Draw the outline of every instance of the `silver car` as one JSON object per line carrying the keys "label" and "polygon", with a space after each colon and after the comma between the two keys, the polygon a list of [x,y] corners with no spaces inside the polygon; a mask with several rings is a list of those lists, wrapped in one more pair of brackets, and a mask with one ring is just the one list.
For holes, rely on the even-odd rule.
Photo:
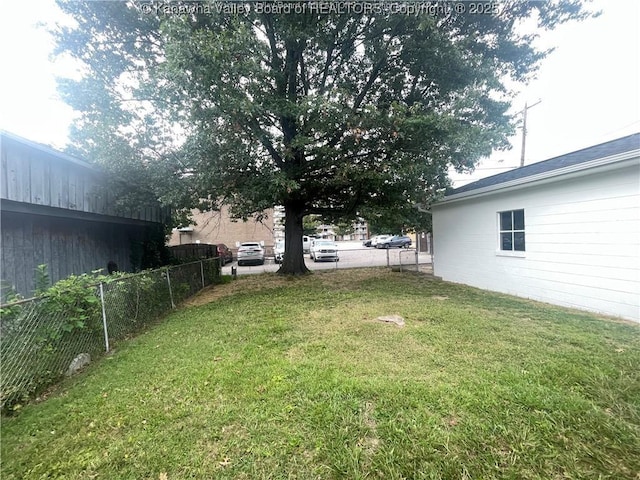
{"label": "silver car", "polygon": [[310,258],[315,262],[326,260],[329,261],[339,261],[338,252],[338,248],[337,244],[331,241],[325,240],[314,240],[310,248]]}
{"label": "silver car", "polygon": [[378,235],[371,238],[370,246],[373,247],[377,247],[378,242],[379,243],[383,243],[389,240],[394,236],[390,235]]}
{"label": "silver car", "polygon": [[239,245],[237,255],[237,261],[239,267],[244,265],[251,264],[264,265],[264,250],[261,244],[257,242],[246,242]]}

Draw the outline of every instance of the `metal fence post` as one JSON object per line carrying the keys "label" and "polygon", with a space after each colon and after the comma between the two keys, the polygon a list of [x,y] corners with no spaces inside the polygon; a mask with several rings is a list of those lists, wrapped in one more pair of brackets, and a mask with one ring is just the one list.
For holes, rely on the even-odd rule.
{"label": "metal fence post", "polygon": [[166,273],[168,286],[169,290],[171,305],[172,309],[176,309],[175,304],[173,298],[171,283],[170,278],[169,268],[167,268]]}
{"label": "metal fence post", "polygon": [[387,267],[391,266],[390,265],[389,254],[389,248],[387,248],[386,251],[386,257]]}
{"label": "metal fence post", "polygon": [[[69,310],[73,306],[65,307],[61,312],[50,312],[43,303],[44,299],[34,298],[0,305],[2,312],[0,316],[0,342],[2,346],[2,371],[0,377],[0,408],[4,409],[33,396],[34,390],[50,386],[56,380],[48,373],[57,371],[68,364],[67,354],[83,352],[97,356],[111,353],[111,342],[122,341],[168,312],[161,289],[164,282],[168,285],[172,308],[187,295],[194,294],[204,275],[204,283],[213,284],[220,278],[220,259],[209,259],[205,269],[203,260],[200,267],[201,279],[196,278],[195,262],[170,268],[165,267],[139,274],[126,276],[115,281],[94,282],[87,286],[94,299],[100,302],[100,313],[102,317],[103,337],[102,344],[97,337],[99,332],[95,331],[88,335],[65,335],[66,317],[77,313]],[[42,328],[47,328],[47,341],[51,348],[46,355],[34,355],[42,346]],[[98,312],[91,310],[91,319],[97,323]],[[109,302],[109,314],[107,314],[107,295]],[[177,288],[174,296],[173,284]],[[176,273],[172,280],[171,272]],[[162,301],[157,301],[160,294]]]}
{"label": "metal fence post", "polygon": [[205,288],[205,282],[204,269],[203,262],[201,259],[200,264],[201,270],[202,288]]}
{"label": "metal fence post", "polygon": [[99,285],[101,305],[102,309],[103,325],[106,352],[108,353],[110,350],[108,331],[107,325],[107,321],[105,305],[103,284],[102,281]]}

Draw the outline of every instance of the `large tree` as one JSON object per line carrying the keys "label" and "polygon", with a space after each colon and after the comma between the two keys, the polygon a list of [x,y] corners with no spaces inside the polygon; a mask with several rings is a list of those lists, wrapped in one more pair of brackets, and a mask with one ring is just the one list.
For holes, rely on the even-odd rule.
{"label": "large tree", "polygon": [[[506,113],[511,96],[504,83],[528,80],[545,54],[531,46],[535,35],[521,33],[520,22],[532,18],[542,31],[586,15],[580,1],[507,1],[499,3],[434,2],[430,4],[301,2],[229,4],[217,2],[128,3],[59,1],[61,8],[75,19],[75,25],[58,30],[58,52],[67,52],[82,62],[83,78],[62,82],[61,89],[68,102],[80,112],[72,139],[81,154],[112,167],[174,207],[214,209],[225,203],[238,218],[246,218],[278,204],[285,207],[285,260],[279,272],[293,274],[306,272],[302,251],[303,216],[318,213],[327,221],[342,221],[361,216],[379,219],[398,218],[402,224],[423,222],[429,205],[448,184],[447,169],[467,170],[495,148],[505,148],[514,125]],[[423,13],[410,16],[403,8],[421,6]]]}

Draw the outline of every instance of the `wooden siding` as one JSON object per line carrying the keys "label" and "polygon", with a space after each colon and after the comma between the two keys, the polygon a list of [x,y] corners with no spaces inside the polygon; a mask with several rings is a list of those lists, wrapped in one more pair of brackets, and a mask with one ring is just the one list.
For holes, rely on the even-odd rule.
{"label": "wooden siding", "polygon": [[[501,192],[447,204],[435,205],[433,209],[434,241],[434,273],[443,279],[566,306],[584,309],[640,321],[640,160],[635,164],[614,170],[595,170],[591,175],[569,178],[559,177],[557,181],[546,184],[534,184],[507,192]],[[525,212],[526,251],[521,255],[509,256],[498,250],[498,212],[523,208]]]}
{"label": "wooden siding", "polygon": [[47,264],[50,277],[53,282],[67,277],[72,274],[80,274],[99,269],[106,271],[108,261],[115,261],[121,271],[131,271],[130,259],[132,243],[144,240],[146,226],[136,225],[128,225],[64,218],[25,214],[3,211],[1,217],[1,277],[15,286],[18,292],[27,298],[33,293],[36,267],[41,264]]}
{"label": "wooden siding", "polygon": [[180,245],[169,247],[171,253],[175,258],[183,260],[189,260],[205,258],[213,258],[218,256],[218,252],[217,245],[199,244],[183,244],[185,245]]}
{"label": "wooden siding", "polygon": [[0,133],[0,199],[26,204],[58,208],[72,211],[114,216],[150,222],[161,222],[167,213],[158,206],[141,208],[131,211],[116,211],[114,199],[109,193],[106,175],[94,166],[49,148],[5,133]]}
{"label": "wooden siding", "polygon": [[106,269],[108,261],[115,261],[121,271],[132,271],[131,258],[133,244],[139,250],[140,243],[146,239],[151,229],[156,229],[169,213],[168,209],[162,210],[160,206],[144,207],[123,212],[116,211],[114,197],[109,193],[108,179],[105,173],[89,164],[52,149],[0,131],[0,278],[14,286],[21,295],[28,297],[33,293],[36,266],[47,263],[50,279],[54,282],[74,274],[87,273],[97,269]]}

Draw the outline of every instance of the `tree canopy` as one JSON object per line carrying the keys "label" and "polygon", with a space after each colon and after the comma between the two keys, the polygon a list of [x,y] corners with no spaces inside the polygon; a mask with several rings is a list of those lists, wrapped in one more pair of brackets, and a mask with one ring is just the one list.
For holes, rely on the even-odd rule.
{"label": "tree canopy", "polygon": [[581,1],[509,1],[479,5],[465,2],[430,2],[422,13],[411,15],[390,3],[344,3],[341,10],[319,7],[323,2],[246,3],[190,2],[157,3],[60,0],[58,5],[77,22],[57,32],[58,53],[67,52],[82,62],[82,78],[60,82],[64,97],[80,114],[71,139],[80,153],[139,183],[142,189],[174,207],[214,209],[226,203],[236,217],[246,218],[278,204],[285,207],[285,258],[281,273],[305,273],[301,242],[304,215],[318,214],[326,221],[342,222],[360,216],[383,225],[425,226],[428,222],[428,206],[448,187],[448,169],[468,170],[495,148],[505,148],[514,123],[507,113],[512,95],[505,85],[510,81],[526,82],[546,53],[531,46],[536,35],[523,33],[518,24],[527,19],[537,22],[540,31],[587,16]]}

